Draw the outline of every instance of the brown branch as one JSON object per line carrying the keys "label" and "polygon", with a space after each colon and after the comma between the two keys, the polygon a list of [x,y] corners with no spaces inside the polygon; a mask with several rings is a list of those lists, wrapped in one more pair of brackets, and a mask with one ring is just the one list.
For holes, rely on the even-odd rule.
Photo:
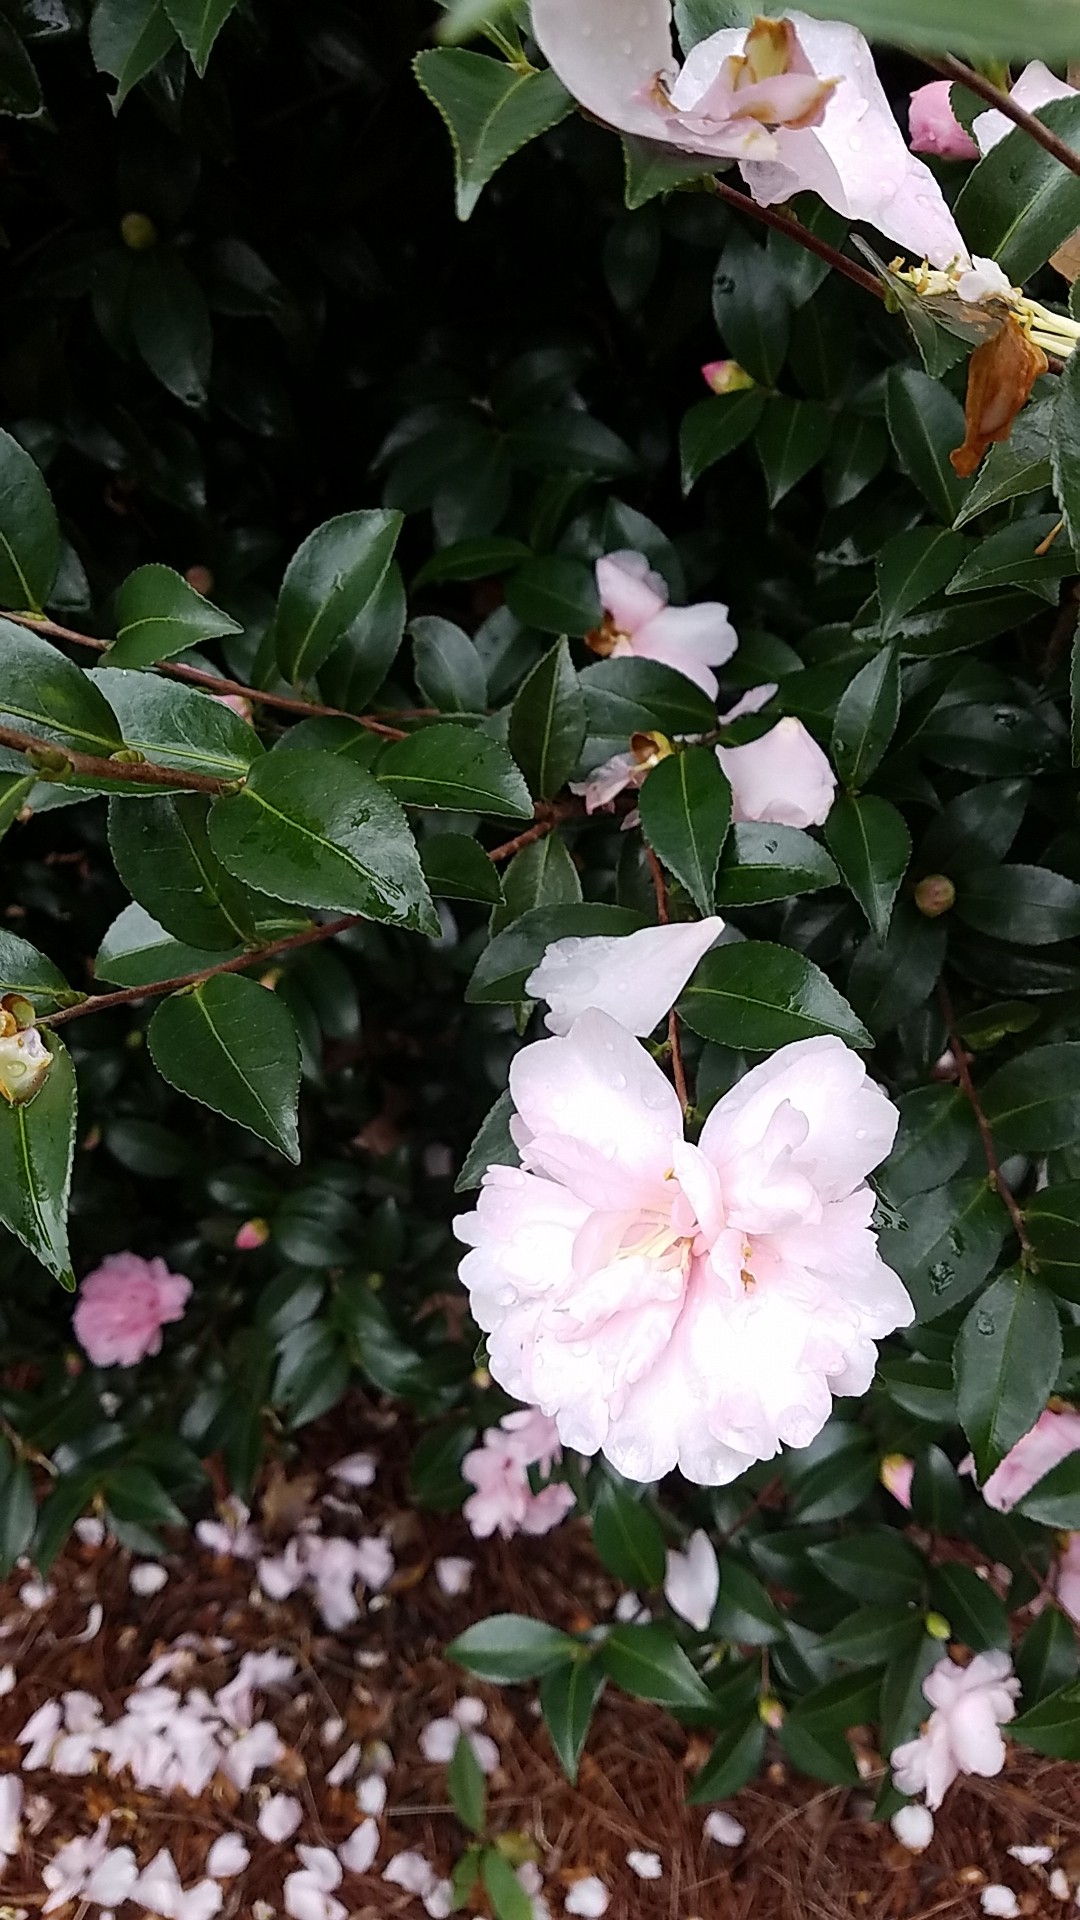
{"label": "brown branch", "polygon": [[[399,740],[406,737],[405,730],[385,723],[371,716],[357,715],[335,707],[305,701],[264,691],[178,663],[160,662],[155,664],[154,671],[162,675],[209,691],[216,696],[227,695],[235,696],[304,718],[342,717],[384,738]],[[25,613],[5,612],[4,617],[31,630],[100,652],[106,652],[110,643],[67,628],[45,618]],[[421,717],[425,710],[413,710],[409,717]]]}
{"label": "brown branch", "polygon": [[1080,176],[1080,155],[1034,115],[1016,103],[1011,96],[975,70],[951,55],[944,55],[939,59],[926,61],[929,65],[951,81],[959,83],[1009,119],[1075,175]]}
{"label": "brown branch", "polygon": [[488,851],[487,856],[492,863],[499,864],[509,859],[524,848],[547,836],[564,820],[582,812],[581,803],[575,799],[565,801],[539,802],[537,806],[537,816],[529,827],[513,838]]}
{"label": "brown branch", "polygon": [[100,995],[89,996],[78,1004],[41,1017],[38,1026],[55,1027],[85,1015],[140,1002],[145,999],[195,986],[219,974],[237,972],[262,963],[271,957],[331,938],[353,926],[361,916],[352,915],[306,929],[277,941],[193,973]]}
{"label": "brown branch", "polygon": [[[668,1014],[668,1043],[676,1092],[684,1115],[689,1112],[690,1105],[686,1080],[678,1018],[673,1007]],[[652,877],[660,925],[668,925],[670,920],[666,882],[660,864],[652,849],[646,845],[644,849]]]}
{"label": "brown branch", "polygon": [[876,277],[804,227],[791,215],[757,203],[750,196],[731,187],[715,175],[709,181],[710,190],[738,210],[779,232],[818,257],[864,290],[884,300],[886,292]]}
{"label": "brown branch", "polygon": [[165,787],[171,790],[187,790],[218,794],[232,790],[236,782],[183,769],[173,769],[150,762],[121,760],[84,754],[66,746],[58,746],[45,739],[0,726],[0,744],[34,756],[57,755],[75,773],[94,779],[114,779],[129,784],[155,788]]}
{"label": "brown branch", "polygon": [[1020,1244],[1024,1263],[1029,1264],[1034,1256],[1034,1249],[1026,1228],[1023,1212],[1002,1173],[991,1128],[970,1073],[966,1051],[956,1029],[956,1020],[950,993],[944,982],[939,980],[937,992],[951,1050],[955,1058],[960,1086],[972,1110],[981,1139],[992,1186],[1006,1207]]}

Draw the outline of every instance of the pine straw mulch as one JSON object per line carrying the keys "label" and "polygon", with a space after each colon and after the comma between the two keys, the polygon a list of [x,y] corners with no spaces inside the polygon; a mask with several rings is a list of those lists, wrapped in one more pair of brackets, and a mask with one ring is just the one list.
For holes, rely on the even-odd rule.
{"label": "pine straw mulch", "polygon": [[[871,1789],[823,1788],[791,1774],[777,1752],[762,1778],[728,1804],[747,1830],[743,1845],[723,1849],[702,1836],[703,1808],[687,1807],[684,1788],[708,1747],[659,1710],[609,1691],[598,1707],[576,1786],[565,1781],[535,1709],[535,1687],[487,1688],[448,1663],[440,1651],[460,1630],[492,1611],[525,1612],[576,1629],[610,1615],[617,1593],[594,1559],[586,1526],[574,1522],[539,1540],[473,1542],[460,1515],[421,1514],[406,1503],[404,1423],[358,1399],[310,1434],[302,1467],[271,1477],[260,1518],[287,1531],[314,1484],[305,1475],[357,1448],[371,1449],[381,1464],[375,1487],[358,1495],[366,1530],[388,1529],[398,1567],[385,1599],[343,1635],[327,1635],[303,1597],[278,1605],[256,1595],[249,1564],[216,1558],[188,1541],[168,1560],[169,1583],[149,1600],[135,1597],[127,1584],[132,1557],[112,1543],[94,1550],[72,1540],[51,1573],[56,1599],[32,1614],[18,1603],[21,1573],[0,1588],[0,1661],[15,1664],[17,1687],[0,1702],[0,1771],[20,1766],[15,1736],[32,1711],[70,1687],[95,1693],[111,1718],[150,1660],[182,1634],[225,1635],[237,1651],[199,1676],[211,1688],[228,1679],[240,1651],[273,1647],[292,1654],[302,1669],[299,1689],[267,1706],[289,1750],[271,1786],[297,1794],[307,1811],[297,1839],[334,1846],[356,1823],[354,1787],[328,1788],[324,1777],[344,1739],[387,1742],[395,1756],[379,1857],[369,1875],[348,1877],[339,1891],[356,1920],[424,1920],[420,1901],[378,1877],[393,1851],[415,1847],[447,1873],[465,1841],[446,1798],[444,1769],[424,1763],[417,1742],[422,1726],[467,1690],[483,1696],[502,1764],[490,1783],[490,1831],[521,1830],[534,1840],[553,1917],[561,1920],[563,1895],[582,1873],[596,1873],[612,1891],[609,1920],[845,1920],[864,1913],[883,1920],[979,1920],[979,1888],[998,1879],[1016,1889],[1024,1915],[1062,1915],[1043,1874],[1007,1857],[1010,1844],[1053,1844],[1074,1889],[1080,1881],[1080,1769],[1013,1751],[1001,1778],[958,1785],[950,1794],[927,1853],[915,1858],[869,1817]],[[113,1811],[111,1842],[132,1844],[142,1866],[161,1846],[171,1849],[185,1886],[202,1875],[209,1843],[225,1831],[242,1833],[253,1855],[245,1875],[227,1884],[224,1914],[248,1919],[261,1899],[280,1913],[282,1875],[296,1865],[291,1850],[262,1841],[254,1824],[266,1776],[242,1796],[219,1775],[200,1800],[142,1792],[103,1773],[69,1780],[46,1771],[25,1776],[27,1793],[44,1793],[54,1811],[0,1880],[3,1901],[36,1913],[45,1901],[41,1870],[61,1842]],[[442,1554],[468,1555],[476,1564],[469,1593],[450,1599],[439,1590],[432,1562]],[[663,1879],[643,1883],[625,1864],[634,1847],[661,1855]],[[78,1641],[93,1601],[103,1605],[103,1626],[91,1641]],[[349,1731],[328,1751],[319,1730],[334,1715]]]}

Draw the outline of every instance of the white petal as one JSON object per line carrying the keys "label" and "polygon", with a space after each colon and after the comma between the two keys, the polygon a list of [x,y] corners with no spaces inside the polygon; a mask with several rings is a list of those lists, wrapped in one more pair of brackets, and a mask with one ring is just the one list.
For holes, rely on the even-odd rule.
{"label": "white petal", "polygon": [[663,1868],[660,1856],[656,1853],[639,1850],[630,1850],[626,1856],[626,1863],[637,1877],[644,1880],[656,1880],[662,1877]]}
{"label": "white petal", "polygon": [[551,1032],[564,1036],[581,1013],[594,1008],[610,1016],[629,1032],[643,1038],[652,1032],[671,1009],[697,964],[723,931],[724,921],[716,916],[704,920],[651,927],[623,936],[569,937],[551,943],[526,982],[526,993],[549,1004],[545,1023]]}
{"label": "white petal", "polygon": [[264,1838],[276,1844],[284,1843],[296,1832],[302,1820],[302,1809],[299,1801],[293,1796],[277,1792],[266,1800],[260,1809],[256,1821],[257,1828]]}
{"label": "white petal", "polygon": [[140,1597],[149,1597],[158,1592],[166,1585],[169,1577],[166,1568],[157,1562],[139,1563],[132,1568],[129,1577],[130,1590]]}
{"label": "white petal", "polygon": [[934,1816],[928,1808],[915,1802],[899,1809],[890,1822],[891,1828],[896,1837],[909,1852],[921,1853],[930,1845],[934,1831]]}
{"label": "white petal", "polygon": [[212,1845],[207,1856],[206,1871],[211,1877],[223,1879],[232,1878],[244,1871],[250,1860],[250,1853],[242,1837],[237,1834],[223,1834]]}
{"label": "white petal", "polygon": [[624,0],[532,0],[531,14],[533,31],[544,55],[575,98],[599,119],[622,130],[655,139],[667,138],[667,123],[662,113],[635,98],[643,88],[648,91],[658,73],[672,74],[674,66],[671,43],[671,13],[669,0],[636,0],[632,7]]}
{"label": "white petal", "polygon": [[610,1892],[596,1876],[587,1876],[575,1881],[566,1894],[564,1904],[566,1913],[578,1916],[583,1920],[600,1920],[607,1910],[610,1900]]}
{"label": "white petal", "polygon": [[719,1592],[720,1577],[717,1557],[707,1533],[698,1529],[691,1536],[685,1552],[668,1550],[664,1592],[669,1604],[678,1615],[699,1631],[704,1631],[710,1620]]}
{"label": "white petal", "polygon": [[707,1837],[716,1843],[728,1847],[739,1846],[747,1836],[744,1826],[731,1814],[722,1809],[716,1809],[707,1816],[704,1822],[704,1831]]}
{"label": "white petal", "polygon": [[368,1872],[378,1854],[380,1839],[378,1827],[374,1819],[369,1818],[362,1821],[338,1850],[339,1858],[344,1868],[350,1873],[361,1874]]}

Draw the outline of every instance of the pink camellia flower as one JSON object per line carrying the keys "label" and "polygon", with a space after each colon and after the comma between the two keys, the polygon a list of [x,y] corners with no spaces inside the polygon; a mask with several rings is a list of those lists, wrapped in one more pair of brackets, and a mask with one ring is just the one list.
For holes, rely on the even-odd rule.
{"label": "pink camellia flower", "polygon": [[800,721],[788,715],[758,739],[741,746],[717,746],[716,753],[722,769],[731,784],[734,822],[767,822],[801,828],[822,824],[831,809],[837,785],[829,760]]}
{"label": "pink camellia flower", "polygon": [[934,1710],[918,1737],[896,1749],[890,1758],[895,1783],[901,1792],[912,1795],[923,1794],[930,1810],[938,1809],[951,1782],[961,1773],[990,1777],[1002,1771],[1006,1749],[999,1728],[1013,1719],[1021,1683],[1013,1674],[1009,1653],[996,1650],[977,1654],[966,1668],[947,1658],[937,1663],[923,1683],[923,1693]]}
{"label": "pink camellia flower", "polygon": [[664,1594],[672,1609],[698,1631],[704,1631],[708,1625],[719,1594],[720,1576],[716,1553],[707,1534],[699,1529],[690,1535],[685,1551],[667,1550]]}
{"label": "pink camellia flower", "polygon": [[100,1366],[131,1366],[161,1350],[163,1326],[181,1319],[192,1290],[190,1279],[170,1273],[161,1257],[146,1260],[135,1254],[127,1252],[109,1256],[82,1281],[73,1318],[74,1333],[93,1364]]}
{"label": "pink camellia flower", "polygon": [[[795,10],[767,25],[778,37],[770,43],[756,27],[723,29],[698,42],[676,74],[671,51],[671,0],[639,0],[633,7],[613,5],[611,0],[532,0],[532,25],[546,58],[573,95],[597,118],[622,131],[708,156],[736,158],[749,192],[762,205],[784,202],[800,191],[813,190],[846,219],[866,221],[909,252],[942,268],[968,252],[942,192],[926,164],[910,153],[890,108],[865,38],[845,22],[813,19]],[[739,116],[739,95],[749,75],[741,60],[759,68],[770,63],[777,78],[763,90],[751,124]],[[825,83],[815,111],[795,114],[775,90],[781,81],[790,89],[813,72]]]}
{"label": "pink camellia flower", "polygon": [[[1080,1413],[1056,1411],[1046,1408],[1034,1426],[1016,1443],[980,1489],[986,1504],[1001,1512],[1010,1512],[1054,1466],[1080,1448]],[[961,1471],[973,1473],[973,1461],[969,1455],[961,1464]]]}
{"label": "pink camellia flower", "polygon": [[1075,1623],[1080,1627],[1080,1531],[1068,1534],[1066,1547],[1057,1562],[1054,1576],[1056,1593],[1059,1604]]}
{"label": "pink camellia flower", "polygon": [[572,1490],[563,1483],[553,1482],[534,1493],[527,1469],[536,1465],[545,1475],[562,1459],[556,1423],[532,1406],[506,1414],[498,1426],[484,1432],[482,1445],[465,1456],[461,1466],[464,1477],[477,1489],[464,1503],[463,1511],[474,1537],[485,1538],[497,1530],[506,1539],[521,1531],[536,1535],[551,1531],[576,1503]]}
{"label": "pink camellia flower", "polygon": [[[654,734],[634,735],[631,752],[617,754],[593,770],[584,781],[569,784],[573,793],[583,796],[587,814],[609,805],[623,790],[640,788],[650,771],[675,748],[665,736]],[[731,707],[717,716],[719,724],[726,725],[745,715],[759,712],[777,692],[777,683],[765,683],[745,691]],[[624,819],[624,828],[637,823],[637,812]],[[692,743],[691,736],[677,736],[682,740]],[[650,743],[658,743],[652,751],[648,750]]]}
{"label": "pink camellia flower", "polygon": [[714,394],[721,395],[754,388],[757,384],[753,377],[733,359],[719,359],[702,364],[701,373],[706,383]]}
{"label": "pink camellia flower", "polygon": [[488,1335],[489,1370],[506,1390],[554,1418],[563,1445],[589,1455],[602,1450],[618,1471],[635,1480],[654,1481],[676,1467],[699,1484],[724,1484],[786,1444],[805,1447],[829,1417],[833,1394],[862,1395],[874,1374],[877,1340],[914,1317],[901,1281],[880,1261],[870,1223],[875,1200],[864,1176],[889,1153],[897,1111],[867,1076],[859,1056],[832,1037],[795,1042],[754,1068],[712,1109],[696,1146],[686,1142],[677,1094],[651,1055],[608,1014],[590,1009],[563,1037],[538,1041],[511,1062],[512,1129],[523,1167],[490,1166],[475,1211],[455,1222],[456,1234],[472,1248],[460,1265],[474,1315]]}
{"label": "pink camellia flower", "polygon": [[729,660],[739,644],[724,604],[704,601],[689,607],[669,607],[667,582],[649,566],[646,555],[625,549],[602,557],[596,564],[596,582],[605,617],[600,628],[586,637],[588,646],[605,657],[633,657],[651,660],[680,672],[714,699],[718,692],[718,682],[712,668]]}
{"label": "pink camellia flower", "polygon": [[[1033,114],[1054,100],[1071,97],[1077,90],[1066,81],[1058,77],[1041,61],[1035,60],[1026,67],[1010,90],[1010,96],[1015,103]],[[1013,122],[996,108],[974,117],[973,133],[980,152],[984,155],[1015,129]]]}
{"label": "pink camellia flower", "polygon": [[551,943],[526,982],[526,993],[549,1004],[545,1025],[555,1034],[564,1035],[581,1012],[592,1006],[607,1012],[630,1032],[642,1038],[651,1033],[672,1007],[702,957],[723,932],[724,922],[717,916],[704,920],[651,927],[623,936],[568,937]]}
{"label": "pink camellia flower", "polygon": [[931,154],[944,159],[975,160],[979,158],[979,147],[956,118],[951,105],[951,83],[946,79],[925,84],[911,93],[909,109],[909,137],[912,150],[917,153]]}

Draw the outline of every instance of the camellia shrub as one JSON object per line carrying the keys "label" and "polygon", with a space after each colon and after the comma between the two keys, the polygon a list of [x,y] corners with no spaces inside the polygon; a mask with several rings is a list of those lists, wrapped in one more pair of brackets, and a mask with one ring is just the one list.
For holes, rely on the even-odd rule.
{"label": "camellia shrub", "polygon": [[[0,1096],[0,1565],[47,1572],[80,1517],[151,1557],[229,1485],[234,1547],[260,1474],[358,1382],[410,1408],[412,1497],[510,1537],[589,1516],[597,1554],[624,1590],[614,1619],[576,1635],[527,1617],[477,1619],[451,1651],[470,1671],[507,1684],[537,1679],[550,1738],[572,1774],[605,1683],[662,1705],[715,1742],[692,1793],[721,1800],[751,1778],[775,1739],[795,1767],[831,1783],[859,1778],[852,1727],[890,1764],[879,1812],[1003,1765],[1005,1740],[1080,1759],[1080,867],[1076,711],[1080,512],[1080,98],[1064,71],[1080,48],[1077,0],[869,0],[759,19],[733,1],[547,0],[451,9],[121,0],[21,0],[0,23],[10,196],[0,464]],[[358,1564],[324,1591],[314,1563],[277,1569],[282,1592],[313,1579],[329,1625],[354,1619]]]}

